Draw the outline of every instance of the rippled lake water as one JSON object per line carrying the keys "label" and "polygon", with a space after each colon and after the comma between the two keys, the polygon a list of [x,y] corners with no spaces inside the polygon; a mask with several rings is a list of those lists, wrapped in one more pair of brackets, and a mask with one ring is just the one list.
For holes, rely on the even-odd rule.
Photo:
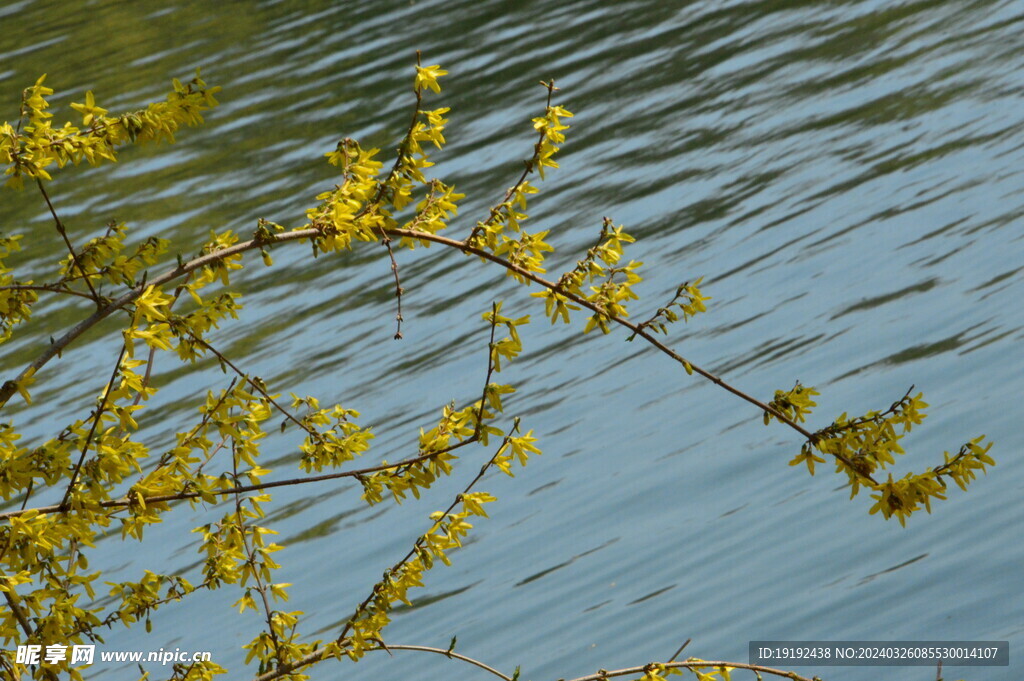
{"label": "rippled lake water", "polygon": [[[798,380],[821,389],[816,428],[837,415],[884,408],[915,383],[932,407],[898,471],[924,469],[982,432],[995,441],[993,472],[904,527],[868,515],[868,499],[849,500],[828,466],[814,478],[787,464],[801,444],[786,429],[762,427],[759,413],[622,334],[581,336],[581,325],[548,327],[536,302],[492,267],[437,248],[398,253],[405,289],[405,340],[393,342],[393,289],[386,252],[370,243],[345,256],[310,259],[305,248],[278,248],[271,271],[255,265],[240,281],[246,305],[242,318],[215,334],[219,346],[274,387],[358,408],[378,434],[371,457],[400,459],[446,401],[474,399],[483,376],[485,329],[478,316],[499,296],[515,314],[533,314],[523,357],[503,374],[522,389],[508,407],[538,434],[545,454],[512,480],[491,476],[480,486],[501,499],[451,566],[430,572],[416,606],[397,615],[388,641],[445,647],[456,633],[460,651],[535,681],[553,680],[665,658],[692,636],[687,655],[745,661],[750,639],[1010,640],[1012,663],[1023,643],[1021,429],[1024,220],[1024,5],[1015,0],[777,2],[197,2],[12,2],[0,8],[0,111],[15,120],[21,90],[46,71],[59,121],[88,88],[112,111],[143,105],[198,67],[224,90],[205,127],[183,131],[176,146],[127,149],[116,166],[60,172],[51,189],[75,239],[84,242],[112,218],[128,222],[138,236],[162,235],[189,253],[214,229],[252,233],[258,216],[295,226],[334,176],[322,157],[343,135],[392,150],[407,120],[414,50],[451,71],[438,102],[452,108],[448,145],[433,171],[468,194],[452,233],[463,234],[514,181],[533,141],[529,121],[544,105],[539,79],[555,77],[562,104],[576,113],[562,157],[529,210],[533,229],[551,229],[553,273],[574,263],[608,215],[638,238],[628,255],[645,263],[635,318],[651,315],[682,282],[703,275],[711,311],[672,330],[671,342],[688,357],[763,399]],[[281,581],[294,583],[289,609],[306,611],[300,630],[325,638],[479,466],[481,449],[419,502],[366,508],[352,485],[326,483],[277,491],[268,524],[280,532]],[[202,648],[241,678],[242,645],[261,627],[259,617],[230,609],[238,592],[227,589],[160,610],[151,636],[139,628],[106,636],[112,649]],[[90,336],[39,375],[36,406],[13,416],[37,441],[87,409],[116,353],[111,327]],[[92,556],[93,566],[112,565],[108,579],[133,579],[145,569],[196,571],[196,525],[219,518],[219,508],[179,509],[141,545],[104,542]],[[211,364],[198,375],[163,360],[160,397],[142,420],[158,445],[189,423],[200,395],[227,382]],[[59,247],[37,195],[2,193],[2,230],[29,235],[18,268],[42,278]],[[471,677],[478,671],[432,656],[398,653],[361,662],[320,664],[312,679]],[[15,374],[48,337],[78,320],[87,308],[49,300],[0,358],[5,377]],[[934,679],[931,668],[800,668],[832,681]],[[1007,668],[951,669],[946,678],[1009,681],[1021,678],[1019,663]],[[294,476],[296,458],[270,440],[265,455],[279,477]],[[136,679],[136,669],[96,666],[93,678]]]}

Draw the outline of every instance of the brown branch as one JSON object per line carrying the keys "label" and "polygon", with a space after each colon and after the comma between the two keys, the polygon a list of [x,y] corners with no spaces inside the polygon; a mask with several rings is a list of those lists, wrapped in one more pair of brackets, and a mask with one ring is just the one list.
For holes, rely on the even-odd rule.
{"label": "brown branch", "polygon": [[55,223],[56,228],[67,248],[71,256],[73,265],[77,268],[82,275],[95,303],[102,308],[102,300],[92,285],[89,277],[79,262],[78,257],[67,235],[65,227],[57,214],[49,196],[40,178],[36,177],[36,182],[39,189],[43,196]]}
{"label": "brown branch", "polygon": [[[16,391],[16,382],[35,372],[81,335],[118,309],[133,302],[146,290],[140,286],[127,292],[81,322],[52,344],[14,380],[7,381],[0,389],[0,408],[4,405]],[[421,231],[394,228],[385,231],[388,235],[430,241],[485,259],[559,294],[592,311],[607,314],[593,303],[560,287],[557,283],[550,282],[487,251],[450,238]],[[635,324],[616,315],[608,318],[639,335],[663,353],[715,384],[758,408],[769,413],[809,440],[813,440],[815,435],[767,404],[733,386],[709,371],[687,360]],[[268,239],[253,239],[196,258],[150,280],[149,285],[160,286],[217,261],[268,244]],[[317,227],[272,235],[270,241],[277,243],[316,238],[321,232]],[[193,498],[201,495],[195,493],[187,496],[165,495],[153,501]],[[326,479],[341,477],[345,474],[333,474],[307,480]],[[16,511],[0,514],[0,519],[22,514]],[[37,509],[44,513],[56,509],[51,506]],[[121,502],[105,502],[112,506],[128,505]],[[877,485],[873,478],[862,474],[865,480]],[[850,462],[837,455],[832,455],[850,466]],[[298,484],[298,482],[284,481],[280,484]]]}
{"label": "brown branch", "polygon": [[14,588],[10,586],[4,592],[5,598],[19,624],[28,636],[32,636],[33,629],[18,601],[14,593]]}
{"label": "brown branch", "polygon": [[[663,353],[725,390],[769,413],[808,439],[813,441],[815,434],[800,425],[771,406],[726,382],[718,376],[687,360],[637,325],[619,316],[611,315],[595,304],[576,294],[521,267],[511,263],[483,249],[446,237],[425,232],[397,229],[387,229],[388,234],[434,242],[459,250],[468,255],[474,255],[499,265],[523,278],[538,284],[592,311],[600,314],[626,328],[643,338]],[[832,455],[852,468],[851,462],[841,455]],[[866,480],[877,486],[876,481],[866,474],[858,473]]]}
{"label": "brown branch", "polygon": [[76,483],[90,444],[104,412],[107,400],[112,389],[126,351],[127,345],[123,342],[113,371],[101,398],[100,402],[95,414],[91,428],[83,444],[81,452],[59,507],[63,511],[67,510],[70,496]]}
{"label": "brown branch", "polygon": [[[274,671],[268,672],[256,677],[255,681],[272,681],[292,673],[296,670],[327,658],[329,655],[326,648],[314,652],[280,667]],[[455,498],[446,510],[441,512],[439,520],[435,524],[441,522],[460,502],[463,496],[469,492],[493,464],[498,455],[511,438],[511,433],[518,430],[518,419],[516,419],[513,426],[493,455],[481,468],[477,474]],[[373,599],[377,593],[376,586],[365,599],[359,604],[335,641],[340,644],[344,643],[354,621]],[[414,555],[421,546],[423,539],[422,534],[406,554],[384,573],[388,575],[394,573]]]}
{"label": "brown branch", "polygon": [[7,659],[8,653],[5,651],[0,652],[0,663],[9,673],[14,681],[21,681],[21,676],[12,662]]}
{"label": "brown branch", "polygon": [[[684,358],[637,325],[623,318],[612,315],[582,297],[567,291],[556,283],[548,281],[485,250],[457,240],[423,231],[392,228],[383,231],[388,235],[434,242],[492,262],[526,279],[560,294],[578,304],[600,314],[632,331],[662,352],[706,379],[756,407],[771,414],[812,442],[816,435],[774,408],[726,382],[721,378]],[[53,343],[14,380],[9,380],[0,387],[0,408],[4,405],[17,390],[17,383],[38,370],[77,338],[116,310],[135,301],[146,290],[140,285],[117,298],[77,325]],[[268,244],[315,238],[322,233],[320,229],[312,227],[273,235],[269,238],[254,239],[198,257],[150,280],[149,285],[160,286],[207,265]],[[832,455],[852,468],[852,463],[841,455]],[[871,476],[859,474],[874,486],[878,484]]]}
{"label": "brown branch", "polygon": [[795,681],[816,681],[792,672],[764,666],[738,662],[720,661],[701,661],[693,660],[678,662],[654,663],[611,671],[601,670],[597,673],[575,678],[569,681],[602,681],[609,678],[645,673],[649,669],[656,665],[668,668],[683,668],[690,669],[727,667],[735,669],[742,669],[769,674]]}
{"label": "brown branch", "polygon": [[[89,317],[83,320],[50,345],[14,379],[6,381],[0,388],[0,407],[4,406],[17,390],[17,383],[32,375],[65,349],[71,343],[93,327],[116,311],[133,302],[145,292],[146,286],[141,285],[133,288],[103,306]],[[147,285],[158,287],[175,280],[191,272],[229,257],[271,244],[315,238],[321,234],[320,230],[312,227],[273,235],[268,239],[254,239],[206,254],[184,263],[150,280]]]}
{"label": "brown branch", "polygon": [[680,646],[669,660],[669,662],[675,662],[676,660],[683,651],[690,643],[692,640],[692,638],[687,638],[685,642]]}
{"label": "brown branch", "polygon": [[[8,587],[4,592],[5,598],[19,624],[25,632],[26,636],[31,637],[33,634],[33,629],[24,612],[17,600],[13,586],[8,585]],[[50,669],[43,667],[44,672],[51,681],[58,681],[56,674]]]}
{"label": "brown branch", "polygon": [[391,269],[395,283],[395,293],[397,302],[396,325],[396,332],[394,336],[395,341],[403,338],[401,327],[403,321],[402,308],[402,296],[404,292],[400,279],[398,266],[391,244],[392,241],[382,229],[382,244],[386,247],[391,263]]}
{"label": "brown branch", "polygon": [[[740,390],[709,371],[687,360],[655,338],[640,326],[620,317],[612,315],[584,298],[565,289],[557,283],[548,281],[485,250],[461,241],[417,230],[393,228],[381,231],[386,236],[396,236],[435,242],[487,260],[499,265],[527,280],[538,284],[625,327],[646,340],[663,353],[720,387],[764,411],[771,414],[813,443],[816,435],[764,402]],[[0,406],[4,405],[17,389],[17,383],[40,368],[82,334],[114,311],[136,300],[146,290],[140,285],[102,307],[53,343],[13,381],[7,381],[0,389]],[[317,237],[323,232],[313,227],[254,239],[198,257],[151,280],[150,285],[159,286],[219,260],[270,244]],[[838,453],[832,455],[856,472],[851,462]],[[857,473],[873,485],[878,484],[870,475]],[[378,193],[382,197],[383,183]]]}
{"label": "brown branch", "polygon": [[[95,506],[101,508],[124,508],[141,501],[150,504],[198,498],[206,494],[215,496],[249,492],[280,487],[291,486],[350,477],[361,477],[372,473],[409,466],[461,448],[476,441],[472,436],[463,441],[442,449],[393,463],[378,465],[357,470],[348,471],[241,486],[217,490],[201,491],[183,491],[178,493],[137,497],[133,501],[126,497],[101,502]],[[0,521],[34,512],[41,514],[66,511],[59,505],[49,505],[35,508],[11,511],[0,513]]]}
{"label": "brown branch", "polygon": [[514,681],[511,677],[480,661],[461,654],[457,653],[452,650],[448,650],[425,646],[397,644],[386,644],[382,641],[378,641],[381,647],[370,650],[382,650],[386,652],[393,650],[403,650],[425,652],[433,653],[442,655],[451,659],[457,659],[471,664],[487,671],[492,674],[501,678],[505,681]]}
{"label": "brown branch", "polygon": [[41,291],[71,295],[82,297],[92,301],[96,300],[88,294],[77,291],[55,284],[36,285],[24,284],[11,284],[13,285],[0,286],[0,290],[26,290]]}
{"label": "brown branch", "polygon": [[289,420],[297,425],[314,439],[319,441],[323,438],[320,433],[308,426],[283,407],[267,392],[266,387],[243,372],[224,355],[215,349],[209,342],[188,330],[188,335],[195,341],[215,355],[219,361],[232,369],[241,379],[245,381]]}

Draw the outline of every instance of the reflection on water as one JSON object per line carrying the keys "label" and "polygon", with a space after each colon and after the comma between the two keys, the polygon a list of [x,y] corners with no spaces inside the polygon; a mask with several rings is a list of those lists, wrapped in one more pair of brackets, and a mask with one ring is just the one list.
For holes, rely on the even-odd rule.
{"label": "reflection on water", "polygon": [[[1024,639],[1016,566],[1020,565],[1019,407],[1024,188],[1021,172],[1023,7],[1013,0],[777,2],[352,2],[168,3],[167,4],[16,2],[1,8],[0,109],[15,118],[20,90],[47,71],[59,116],[88,88],[111,111],[140,105],[198,66],[225,91],[205,127],[183,132],[176,147],[126,149],[118,166],[59,174],[52,191],[75,239],[84,241],[111,218],[127,221],[138,239],[160,233],[188,253],[213,229],[251,233],[257,216],[292,225],[334,176],[321,157],[342,135],[391,150],[406,120],[413,50],[452,72],[441,100],[452,110],[448,148],[434,170],[469,195],[452,230],[463,234],[513,180],[531,145],[530,119],[542,106],[541,78],[555,77],[575,118],[563,158],[530,210],[534,229],[552,229],[556,266],[573,264],[608,214],[640,238],[629,255],[646,263],[639,318],[653,311],[683,281],[704,275],[712,313],[672,332],[689,356],[762,397],[799,379],[822,388],[821,418],[886,406],[912,383],[925,391],[934,416],[906,444],[917,470],[982,432],[996,441],[997,468],[968,495],[958,493],[904,530],[867,516],[864,500],[849,502],[825,472],[813,480],[786,466],[798,443],[713,387],[695,383],[642,346],[543,325],[531,300],[486,265],[434,249],[399,254],[405,289],[405,341],[392,343],[392,284],[385,254],[374,248],[312,261],[301,248],[275,250],[275,270],[246,273],[244,319],[218,332],[219,347],[276,388],[355,406],[376,429],[375,456],[401,457],[444,402],[472,400],[482,379],[484,330],[474,319],[499,295],[519,314],[535,313],[525,355],[508,374],[523,390],[508,406],[542,436],[545,455],[514,480],[489,478],[484,486],[502,500],[452,567],[430,573],[420,606],[396,616],[392,641],[443,646],[457,633],[461,651],[534,679],[557,678],[662,658],[692,636],[691,655],[744,660],[751,639]],[[290,608],[307,612],[301,629],[325,637],[410,542],[429,512],[445,505],[461,479],[400,508],[364,510],[350,485],[280,489],[268,510],[284,544],[281,581],[295,582]],[[234,593],[220,592],[162,610],[151,637],[134,630],[105,636],[119,648],[204,647],[230,669],[259,623],[231,611]],[[14,416],[37,438],[62,427],[62,413],[85,413],[100,384],[90,360],[111,351],[111,341],[95,333],[40,375],[36,406]],[[144,570],[195,566],[195,524],[210,521],[215,509],[182,510],[138,549],[107,540],[93,556],[93,565],[116,564],[109,579],[133,578]],[[195,410],[195,397],[225,381],[212,365],[200,377],[160,360],[160,400],[142,418],[160,447]],[[29,234],[20,268],[41,278],[56,254],[50,227],[35,195],[3,193],[3,231]],[[38,343],[82,317],[85,305],[39,305],[30,338],[5,346],[0,363],[7,376],[28,361]],[[447,661],[410,656],[361,662],[360,675],[448,672]],[[297,458],[280,438],[266,445],[272,468],[291,477]],[[877,678],[863,669],[820,670],[831,681]],[[967,679],[1016,680],[1014,669],[992,668]],[[135,678],[133,669],[96,669],[96,678]],[[340,673],[325,665],[314,680]]]}

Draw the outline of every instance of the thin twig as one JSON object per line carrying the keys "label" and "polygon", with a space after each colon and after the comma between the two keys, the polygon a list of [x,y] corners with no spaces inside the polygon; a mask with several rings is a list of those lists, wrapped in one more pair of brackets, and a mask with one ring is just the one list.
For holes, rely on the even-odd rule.
{"label": "thin twig", "polygon": [[[416,125],[421,114],[422,98],[422,89],[414,86],[415,104],[408,130],[401,142],[394,162],[387,176],[378,183],[375,195],[364,210],[369,210],[369,206],[379,206],[389,186],[409,155],[408,151]],[[387,249],[391,263],[391,269],[394,278],[397,304],[395,341],[402,339],[401,326],[403,319],[401,308],[403,289],[400,281],[398,267],[391,244],[391,239],[381,227],[382,244]],[[419,67],[421,63],[421,53],[417,49],[416,56],[416,63]]]}
{"label": "thin twig", "polygon": [[687,638],[685,642],[676,650],[669,660],[670,663],[676,661],[679,656],[683,651],[690,643],[692,640],[691,638]]}
{"label": "thin twig", "polygon": [[[233,377],[228,386],[223,392],[211,409],[205,411],[199,423],[179,442],[179,446],[192,440],[201,429],[209,422],[212,413],[217,411],[231,393],[238,380],[238,377]],[[157,471],[168,463],[174,455],[173,449],[164,453],[153,470]]]}
{"label": "thin twig", "polygon": [[[123,612],[119,610],[112,612],[101,622],[95,626],[100,627],[105,626],[109,628],[116,622],[128,616],[138,618],[161,605],[180,600],[186,596],[202,589],[209,589],[211,584],[208,580],[196,586],[190,591],[183,593],[173,595],[160,599],[148,602],[143,606],[129,612]],[[71,632],[70,634],[84,632],[85,628]],[[92,627],[88,628],[91,632]]]}
{"label": "thin twig", "polygon": [[[538,165],[542,146],[546,133],[542,130],[534,147],[534,153],[531,158],[524,161],[524,169],[515,184],[507,190],[502,201],[491,208],[488,217],[483,221],[475,225],[463,243],[468,245],[472,244],[482,231],[496,220],[501,210],[534,171]],[[542,83],[547,89],[547,95],[545,113],[550,109],[553,94],[557,89],[553,79]]]}
{"label": "thin twig", "polygon": [[513,681],[511,677],[480,661],[450,650],[418,645],[390,644],[385,645],[383,641],[377,641],[382,647],[374,650],[383,650],[387,651],[396,650],[403,650],[425,652],[439,654],[451,658],[460,660],[476,666],[487,671],[492,674],[501,678],[505,681]]}
{"label": "thin twig", "polygon": [[[391,269],[395,283],[395,292],[397,304],[396,322],[397,327],[394,339],[398,340],[402,339],[401,325],[404,320],[402,312],[402,297],[405,291],[401,284],[398,265],[391,245],[393,241],[382,228],[378,230],[382,238],[381,244],[387,249],[391,264]],[[431,184],[423,207],[411,221],[407,223],[407,229],[414,229],[425,220],[425,216],[429,214],[437,200],[436,192],[438,184],[435,179]]]}
{"label": "thin twig", "polygon": [[[238,528],[247,557],[247,562],[250,567],[257,591],[260,595],[264,606],[265,620],[268,626],[268,632],[274,647],[274,653],[279,666],[283,663],[281,646],[273,626],[273,613],[266,592],[266,588],[260,575],[256,563],[254,550],[249,541],[245,531],[246,527],[242,508],[241,493],[236,492],[234,496]],[[232,473],[236,486],[238,486],[238,455],[237,450],[232,453]],[[233,441],[236,447],[238,441]]]}
{"label": "thin twig", "polygon": [[[408,131],[400,144],[395,161],[386,178],[378,183],[378,187],[373,200],[369,202],[364,210],[368,210],[370,206],[378,206],[384,197],[386,190],[408,156],[408,150],[413,132],[421,114],[422,96],[422,89],[414,86],[414,91],[416,99]],[[421,65],[421,52],[416,50],[416,61],[417,67]]]}
{"label": "thin twig", "polygon": [[322,437],[320,433],[309,427],[283,407],[272,397],[261,383],[251,378],[233,363],[223,354],[214,348],[209,342],[190,331],[187,331],[188,335],[197,343],[201,345],[215,355],[219,361],[232,369],[240,378],[246,382],[283,415],[302,429],[314,439],[319,441]]}
{"label": "thin twig", "polygon": [[205,466],[211,461],[212,461],[218,452],[225,447],[228,436],[226,435],[221,438],[219,443],[207,454],[205,460],[200,463],[200,464],[189,477],[192,479],[197,479],[202,472]]}
{"label": "thin twig", "polygon": [[96,431],[105,409],[107,401],[117,375],[120,370],[122,361],[126,351],[127,345],[123,342],[113,371],[101,398],[100,402],[95,414],[91,428],[83,444],[81,452],[59,507],[62,511],[66,511],[68,502],[76,482],[87,453],[88,448]]}
{"label": "thin twig", "polygon": [[94,297],[88,294],[70,289],[56,284],[35,285],[27,284],[10,284],[12,285],[0,286],[0,290],[25,290],[42,291],[76,296],[85,298],[91,301],[95,301]]}
{"label": "thin twig", "polygon": [[21,506],[21,510],[24,511],[31,496],[33,490],[34,484],[34,478],[30,478],[30,479],[26,487],[25,497],[24,498]]}
{"label": "thin twig", "polygon": [[67,235],[65,227],[56,212],[54,207],[41,179],[37,177],[36,182],[54,220],[57,230],[64,242],[71,256],[73,265],[77,268],[82,275],[95,303],[102,308],[102,300],[92,285],[89,277],[79,262],[78,257]]}
{"label": "thin twig", "polygon": [[402,296],[404,292],[400,279],[398,265],[391,245],[392,239],[381,229],[382,239],[382,244],[386,247],[391,263],[391,269],[395,283],[395,292],[397,304],[395,340],[401,340],[403,337],[401,330],[401,326],[403,321],[402,308]]}
{"label": "thin twig", "polygon": [[567,283],[571,275],[577,272],[586,274],[590,264],[598,256],[598,250],[605,240],[613,223],[610,217],[603,218],[601,228],[597,239],[595,240],[594,245],[589,248],[582,259],[578,260],[573,269],[562,274],[555,284],[561,287]]}
{"label": "thin twig", "polygon": [[[516,419],[513,426],[493,455],[481,468],[477,474],[455,498],[446,510],[440,513],[439,518],[431,530],[447,516],[460,502],[464,495],[468,493],[484,475],[492,465],[511,437],[511,433],[518,431],[518,419]],[[272,681],[308,665],[325,659],[328,655],[325,648],[307,655],[282,666],[275,670],[256,677],[255,681]],[[354,622],[374,598],[378,592],[375,587],[370,593],[359,605],[348,619],[340,634],[335,640],[339,644],[346,642],[346,637]],[[393,574],[419,550],[423,541],[422,534],[406,554],[384,573]]]}
{"label": "thin twig", "polygon": [[[515,424],[503,440],[502,445],[497,448],[494,455],[483,465],[475,477],[469,482],[461,493],[457,495],[447,509],[441,513],[440,518],[446,517],[460,502],[463,496],[469,492],[493,464],[498,455],[511,438],[511,433],[518,430],[518,419],[516,419]],[[374,591],[357,607],[355,612],[348,620],[341,633],[336,640],[340,642],[344,640],[354,621],[374,597]],[[388,570],[387,575],[395,572],[414,555],[423,542],[422,534],[407,554]]]}
{"label": "thin twig", "polygon": [[[134,502],[126,497],[114,500],[106,500],[95,505],[101,508],[124,508],[143,500],[147,506],[151,504],[198,498],[208,495],[218,496],[249,492],[288,486],[298,485],[350,477],[358,478],[373,473],[412,465],[458,449],[476,441],[472,437],[454,445],[394,463],[382,464],[362,469],[248,485],[216,490],[202,491],[185,491],[169,494],[136,497]],[[45,513],[62,512],[66,510],[59,505],[50,505],[30,509],[9,511],[0,513],[0,520],[21,516],[27,513]]]}
{"label": "thin twig", "polygon": [[492,315],[490,329],[490,336],[488,346],[488,364],[480,404],[477,415],[473,438],[478,439],[483,426],[483,417],[488,389],[494,368],[494,343],[496,328],[498,307],[496,302],[492,302]]}
{"label": "thin twig", "polygon": [[[21,130],[27,111],[27,100],[28,88],[22,90],[21,103],[19,109],[19,119],[15,130],[16,134],[20,135]],[[17,157],[26,153],[26,151],[20,144],[16,146],[16,150],[13,155]]]}

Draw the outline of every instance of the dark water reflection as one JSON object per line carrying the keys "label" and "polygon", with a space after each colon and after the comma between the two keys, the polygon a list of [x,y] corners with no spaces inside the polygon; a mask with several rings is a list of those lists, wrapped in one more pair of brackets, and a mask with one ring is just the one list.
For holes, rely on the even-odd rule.
{"label": "dark water reflection", "polygon": [[[689,636],[693,655],[744,660],[750,639],[977,639],[1022,641],[1020,419],[1024,180],[1021,175],[1023,6],[1011,1],[779,2],[435,2],[85,3],[15,2],[0,9],[0,109],[14,119],[20,90],[47,71],[60,118],[86,88],[111,111],[141,105],[197,66],[225,90],[206,127],[181,133],[177,146],[126,150],[119,165],[59,175],[52,191],[76,239],[84,241],[112,217],[129,222],[139,239],[160,233],[188,252],[213,229],[251,233],[257,216],[297,225],[315,194],[334,180],[322,157],[342,135],[390,150],[405,125],[413,50],[451,70],[442,103],[452,107],[448,148],[434,170],[468,195],[453,232],[463,234],[513,179],[531,144],[529,120],[542,105],[541,78],[556,77],[565,106],[577,113],[561,163],[531,207],[533,229],[552,229],[554,269],[574,263],[608,214],[640,238],[630,255],[645,262],[640,318],[656,309],[681,281],[704,275],[712,313],[673,333],[687,355],[763,398],[798,379],[822,388],[821,417],[885,407],[914,382],[932,403],[932,417],[908,444],[908,465],[920,470],[967,438],[985,433],[998,442],[995,472],[904,529],[872,518],[825,473],[812,479],[786,466],[798,443],[713,387],[695,383],[641,345],[546,326],[533,303],[490,267],[434,249],[399,254],[406,290],[406,341],[392,343],[392,286],[385,254],[377,248],[312,261],[302,248],[276,250],[273,271],[255,266],[239,280],[246,291],[244,317],[217,334],[218,347],[276,387],[356,407],[376,429],[375,456],[401,458],[446,401],[473,399],[482,381],[484,329],[476,320],[496,296],[536,320],[524,337],[528,351],[507,375],[522,391],[508,406],[541,436],[546,455],[512,481],[490,477],[484,486],[502,500],[451,568],[433,571],[418,607],[396,616],[391,642],[444,646],[457,633],[461,651],[539,681],[665,658]],[[302,629],[325,637],[410,542],[428,512],[444,506],[461,478],[404,507],[364,510],[347,484],[281,490],[269,511],[285,549],[281,581],[295,582],[290,608],[307,612]],[[154,634],[111,632],[110,648],[208,648],[227,667],[240,667],[240,649],[260,624],[231,610],[233,591],[162,610]],[[15,415],[36,438],[60,429],[63,413],[84,413],[102,381],[88,360],[113,349],[98,332],[40,376],[36,408]],[[215,509],[184,510],[139,548],[105,541],[92,558],[118,566],[108,578],[133,579],[144,569],[195,569],[194,526],[219,516]],[[194,413],[196,396],[226,381],[212,366],[199,377],[161,361],[161,401],[143,419],[159,447]],[[55,255],[51,229],[35,195],[3,193],[3,231],[27,233],[21,267],[42,279]],[[0,360],[7,376],[30,359],[39,342],[82,317],[86,306],[39,306],[30,337],[8,344]],[[406,655],[343,669],[324,665],[312,677],[452,674],[448,661]],[[282,477],[294,474],[291,440],[277,437],[265,451]],[[879,678],[865,669],[817,670],[831,681]],[[1009,681],[1021,675],[1012,667],[951,676]],[[929,679],[933,671],[895,670],[885,678]],[[135,678],[134,670],[105,668],[95,678]]]}

